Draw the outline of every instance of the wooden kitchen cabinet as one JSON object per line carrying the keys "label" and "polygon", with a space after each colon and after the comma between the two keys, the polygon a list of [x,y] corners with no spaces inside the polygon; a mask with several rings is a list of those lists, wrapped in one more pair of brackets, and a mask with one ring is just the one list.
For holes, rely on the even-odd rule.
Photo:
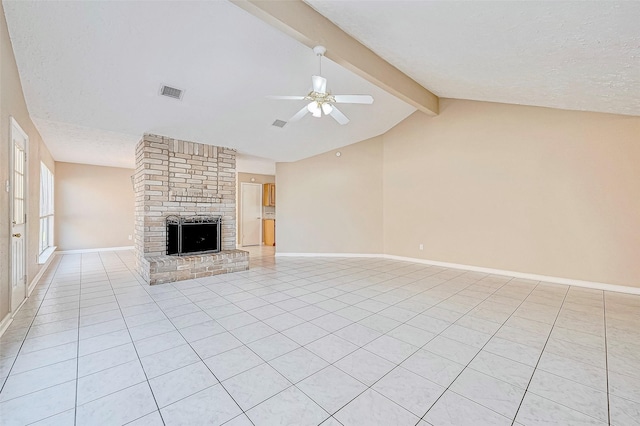
{"label": "wooden kitchen cabinet", "polygon": [[264,244],[270,246],[275,246],[275,219],[263,219],[263,234]]}
{"label": "wooden kitchen cabinet", "polygon": [[276,187],[274,183],[267,183],[263,184],[263,206],[271,206],[275,207],[276,191]]}

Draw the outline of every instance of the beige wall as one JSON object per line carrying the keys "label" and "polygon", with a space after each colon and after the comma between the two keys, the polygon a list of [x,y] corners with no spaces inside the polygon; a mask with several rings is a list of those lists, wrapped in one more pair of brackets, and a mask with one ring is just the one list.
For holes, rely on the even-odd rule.
{"label": "beige wall", "polygon": [[27,282],[31,283],[42,267],[37,262],[39,247],[38,241],[39,225],[39,194],[40,164],[42,160],[55,175],[55,165],[52,158],[30,118],[23,95],[22,87],[6,25],[3,8],[0,1],[0,182],[3,186],[0,190],[0,321],[10,310],[9,285],[9,246],[10,236],[9,195],[4,189],[4,184],[9,178],[10,138],[10,121],[9,117],[13,117],[29,137],[28,156],[28,192],[29,198],[27,208]]}
{"label": "beige wall", "polygon": [[378,137],[339,149],[342,156],[337,157],[333,151],[296,162],[276,164],[277,205],[276,252],[289,253],[381,253],[383,248],[382,241],[382,138]]}
{"label": "beige wall", "polygon": [[[414,114],[384,135],[384,231],[385,253],[390,254],[552,276],[640,287],[640,117],[634,117],[458,100],[442,100],[440,115],[436,117]],[[420,243],[424,243],[424,251],[417,249]]]}
{"label": "beige wall", "polygon": [[[242,208],[241,183],[259,183],[257,184],[271,183],[275,183],[275,176],[273,175],[256,174],[237,172],[237,186],[236,190],[237,204],[236,216],[237,232],[237,243],[241,245],[242,237],[242,224],[240,220],[240,213]],[[274,211],[274,207],[263,207],[263,211],[266,209],[270,211]],[[252,182],[251,179],[255,180]]]}
{"label": "beige wall", "polygon": [[127,237],[134,234],[134,195],[131,177],[134,173],[134,169],[128,169],[59,162],[56,165],[55,188],[55,237],[58,250],[73,250],[132,246],[134,242]]}
{"label": "beige wall", "polygon": [[[277,164],[279,252],[335,252],[380,253],[543,275],[640,287],[640,117],[635,117],[479,102],[442,99],[440,116],[432,117],[417,112],[382,136],[344,149],[376,151],[383,144],[383,155],[362,156],[354,169],[335,169],[342,160],[329,153],[294,163]],[[383,164],[383,189],[375,188],[377,179],[364,181],[356,170],[376,170]],[[376,216],[383,205],[383,226],[372,226],[358,233],[371,210]],[[333,229],[336,208],[342,221],[337,229]],[[383,235],[384,249],[372,242]]]}

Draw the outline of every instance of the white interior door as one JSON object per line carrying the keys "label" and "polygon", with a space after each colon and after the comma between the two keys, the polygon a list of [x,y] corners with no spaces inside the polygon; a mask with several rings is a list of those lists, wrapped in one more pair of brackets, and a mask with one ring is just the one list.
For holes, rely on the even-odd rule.
{"label": "white interior door", "polygon": [[241,218],[241,245],[246,246],[261,245],[262,239],[262,185],[253,183],[241,183],[241,197],[242,201]]}
{"label": "white interior door", "polygon": [[26,233],[27,179],[27,157],[28,137],[13,118],[11,118],[11,131],[12,149],[10,173],[11,203],[11,259],[10,263],[11,307],[12,313],[17,309],[27,296],[26,268]]}

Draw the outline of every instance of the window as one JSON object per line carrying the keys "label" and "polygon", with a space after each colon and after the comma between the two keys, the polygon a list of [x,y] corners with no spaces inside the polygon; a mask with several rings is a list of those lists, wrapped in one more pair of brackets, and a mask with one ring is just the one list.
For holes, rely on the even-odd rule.
{"label": "window", "polygon": [[40,255],[53,246],[54,209],[54,177],[50,170],[41,162],[40,197],[40,238],[39,247]]}

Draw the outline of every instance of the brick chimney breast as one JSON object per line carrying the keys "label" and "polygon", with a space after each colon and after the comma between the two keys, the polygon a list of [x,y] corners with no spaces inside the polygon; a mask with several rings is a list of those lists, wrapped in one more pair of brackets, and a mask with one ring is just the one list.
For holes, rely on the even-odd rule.
{"label": "brick chimney breast", "polygon": [[[134,178],[135,208],[135,235],[136,269],[149,284],[156,284],[203,277],[225,273],[248,270],[249,264],[248,252],[236,249],[236,151],[232,149],[179,140],[146,133],[136,147],[136,166]],[[188,256],[167,256],[166,251],[166,227],[165,218],[170,215],[183,216],[222,216],[221,237],[222,252]]]}

